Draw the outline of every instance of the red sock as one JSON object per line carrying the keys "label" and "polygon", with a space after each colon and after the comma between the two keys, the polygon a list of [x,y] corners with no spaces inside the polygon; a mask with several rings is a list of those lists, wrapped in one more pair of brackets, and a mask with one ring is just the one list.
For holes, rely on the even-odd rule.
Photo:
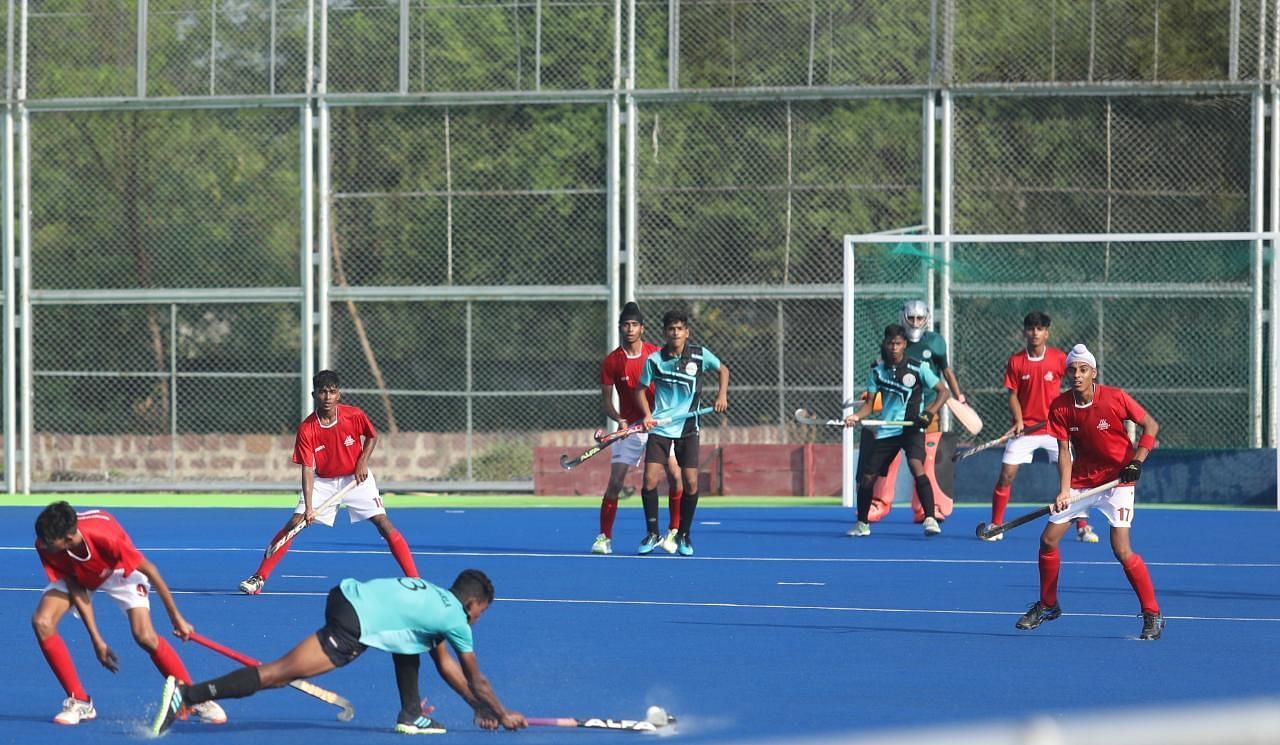
{"label": "red sock", "polygon": [[679,530],[680,526],[681,505],[683,498],[683,488],[676,490],[669,498],[669,530]]}
{"label": "red sock", "polygon": [[1038,560],[1040,583],[1040,603],[1048,608],[1058,604],[1057,590],[1060,567],[1060,553],[1056,548],[1047,553],[1039,553]]}
{"label": "red sock", "polygon": [[[268,578],[276,566],[283,558],[291,546],[293,539],[283,545],[273,554],[269,557],[264,557],[260,565],[255,574],[263,578],[264,580]],[[287,533],[287,528],[282,528],[269,542],[268,547],[273,546]]]}
{"label": "red sock", "polygon": [[602,499],[600,511],[600,532],[610,539],[612,538],[612,531],[618,507],[618,499]]}
{"label": "red sock", "polygon": [[1083,517],[1075,519],[1075,524],[1077,531],[1083,530],[1089,526],[1087,518]]}
{"label": "red sock", "polygon": [[191,679],[184,665],[176,652],[163,636],[157,636],[157,648],[151,652],[151,659],[157,668],[163,676],[172,676],[184,684],[191,684]]}
{"label": "red sock", "polygon": [[1140,555],[1133,553],[1122,563],[1124,570],[1128,579],[1139,598],[1142,612],[1147,613],[1160,613],[1159,608],[1155,595],[1154,587],[1146,565]]}
{"label": "red sock", "polygon": [[1006,508],[1010,500],[1011,492],[1011,486],[999,487],[998,486],[993,489],[992,500],[992,524],[1002,524],[1004,521],[1004,516]]}
{"label": "red sock", "polygon": [[416,578],[420,576],[407,543],[401,534],[394,530],[385,537],[391,552],[405,576]]}
{"label": "red sock", "polygon": [[55,633],[47,638],[39,640],[39,645],[44,656],[55,676],[64,689],[67,695],[81,701],[89,701],[89,697],[83,688],[68,649],[63,639]]}

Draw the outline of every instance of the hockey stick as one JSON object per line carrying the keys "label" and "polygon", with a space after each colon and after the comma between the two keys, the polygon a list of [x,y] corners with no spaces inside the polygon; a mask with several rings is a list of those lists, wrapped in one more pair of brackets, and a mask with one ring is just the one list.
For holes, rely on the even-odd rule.
{"label": "hockey stick", "polygon": [[[272,556],[291,540],[297,536],[308,524],[304,517],[277,541],[269,547],[265,553],[264,558]],[[333,507],[335,509],[342,498],[358,484],[353,477],[352,481],[332,495],[317,507],[313,507],[313,512],[318,515]]]}
{"label": "hockey stick", "polygon": [[[979,538],[986,539],[1002,534],[1014,528],[1035,520],[1051,513],[1053,505],[1049,504],[1018,517],[1008,522],[989,526],[985,522],[979,523],[976,529],[976,534]],[[1069,505],[1106,491],[1120,484],[1120,479],[1116,479],[1071,497]]]}
{"label": "hockey stick", "polygon": [[[562,454],[560,461],[561,466],[566,470],[570,470],[598,454],[622,438],[644,431],[643,423],[637,423],[608,436],[600,442],[575,457],[571,458],[566,454]],[[715,410],[711,407],[703,407],[696,410],[654,419],[655,423],[660,425],[684,420],[696,416],[707,415]],[[615,433],[617,437],[612,437]]]}
{"label": "hockey stick", "polygon": [[578,728],[601,729],[625,732],[636,732],[644,734],[672,733],[675,731],[676,717],[662,712],[665,716],[666,723],[656,724],[649,720],[621,720],[598,718],[579,719],[575,718],[544,718],[526,717],[526,723],[531,726],[573,727]]}
{"label": "hockey stick", "polygon": [[[1014,437],[1014,430],[1012,428],[1000,437],[984,443],[968,448],[962,452],[958,452],[952,456],[952,461],[955,462],[969,457],[979,452],[1004,444]],[[1047,422],[1042,422],[1022,431],[1023,435],[1032,433],[1046,426]]]}
{"label": "hockey stick", "polygon": [[[844,427],[846,422],[842,419],[822,419],[815,416],[806,409],[800,408],[793,413],[798,423],[808,425],[820,425]],[[858,422],[863,426],[875,427],[880,426],[913,426],[915,422],[894,420],[865,419]]]}
{"label": "hockey stick", "polygon": [[[336,718],[341,721],[349,721],[354,717],[355,711],[352,705],[346,698],[326,689],[320,687],[306,680],[295,680],[288,683],[291,687],[325,702],[340,708]],[[260,666],[260,662],[252,658],[193,631],[188,638],[197,643],[247,666]]]}

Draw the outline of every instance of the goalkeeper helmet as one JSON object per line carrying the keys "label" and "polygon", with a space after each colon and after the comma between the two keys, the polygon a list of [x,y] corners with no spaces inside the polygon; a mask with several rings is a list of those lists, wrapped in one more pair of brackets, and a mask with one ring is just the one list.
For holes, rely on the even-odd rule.
{"label": "goalkeeper helmet", "polygon": [[930,314],[927,304],[922,300],[909,300],[904,303],[900,312],[900,322],[907,332],[907,339],[912,343],[920,341],[928,327]]}

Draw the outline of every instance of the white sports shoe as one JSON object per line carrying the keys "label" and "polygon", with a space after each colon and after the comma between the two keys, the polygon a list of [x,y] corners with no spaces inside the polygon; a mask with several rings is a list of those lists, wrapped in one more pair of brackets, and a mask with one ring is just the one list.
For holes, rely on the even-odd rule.
{"label": "white sports shoe", "polygon": [[242,593],[251,595],[255,595],[260,593],[265,583],[265,579],[258,575],[254,574],[239,583],[239,588]]}
{"label": "white sports shoe", "polygon": [[214,701],[208,701],[190,706],[190,710],[196,714],[202,722],[209,724],[214,724],[218,725],[227,723],[227,717],[225,712],[219,704]]}
{"label": "white sports shoe", "polygon": [[611,539],[602,533],[597,536],[590,551],[594,554],[608,555],[612,553]]}
{"label": "white sports shoe", "polygon": [[923,529],[924,535],[930,537],[940,534],[942,530],[937,521],[934,517],[926,517],[923,521]]}
{"label": "white sports shoe", "polygon": [[1085,525],[1084,527],[1077,530],[1077,536],[1079,541],[1087,543],[1099,543],[1099,537],[1093,529],[1091,525]]}
{"label": "white sports shoe", "polygon": [[845,534],[851,537],[863,537],[871,535],[871,529],[869,523],[859,521]]}
{"label": "white sports shoe", "polygon": [[990,542],[1001,541],[1004,539],[1005,535],[1004,533],[999,533],[993,536],[981,538],[981,540]]}
{"label": "white sports shoe", "polygon": [[53,719],[53,723],[64,725],[75,725],[81,722],[96,718],[96,711],[91,701],[80,701],[73,697],[69,697],[64,700],[62,709]]}
{"label": "white sports shoe", "polygon": [[666,536],[659,546],[668,554],[674,554],[677,550],[677,537],[678,529],[671,529],[667,532]]}

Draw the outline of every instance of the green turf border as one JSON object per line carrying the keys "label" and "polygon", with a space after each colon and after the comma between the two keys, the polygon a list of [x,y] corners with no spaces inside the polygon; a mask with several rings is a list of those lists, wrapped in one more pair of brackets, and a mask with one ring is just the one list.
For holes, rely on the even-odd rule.
{"label": "green turf border", "polygon": [[[41,493],[26,495],[0,495],[0,506],[42,506],[63,498],[76,506],[97,507],[246,508],[292,508],[297,502],[296,492],[257,493]],[[465,509],[523,507],[553,508],[568,507],[597,507],[600,503],[600,496],[542,496],[503,494],[490,495],[432,494],[383,492],[386,505],[395,508],[452,508]],[[700,503],[704,506],[727,507],[793,507],[840,506],[839,497],[735,497],[705,496]],[[1146,509],[1275,511],[1274,507],[1236,505],[1142,502],[1141,506]],[[990,507],[985,502],[956,502],[956,508]],[[622,507],[640,507],[640,498],[633,497],[619,501]],[[1040,507],[1041,503],[1013,503],[1012,507]]]}

